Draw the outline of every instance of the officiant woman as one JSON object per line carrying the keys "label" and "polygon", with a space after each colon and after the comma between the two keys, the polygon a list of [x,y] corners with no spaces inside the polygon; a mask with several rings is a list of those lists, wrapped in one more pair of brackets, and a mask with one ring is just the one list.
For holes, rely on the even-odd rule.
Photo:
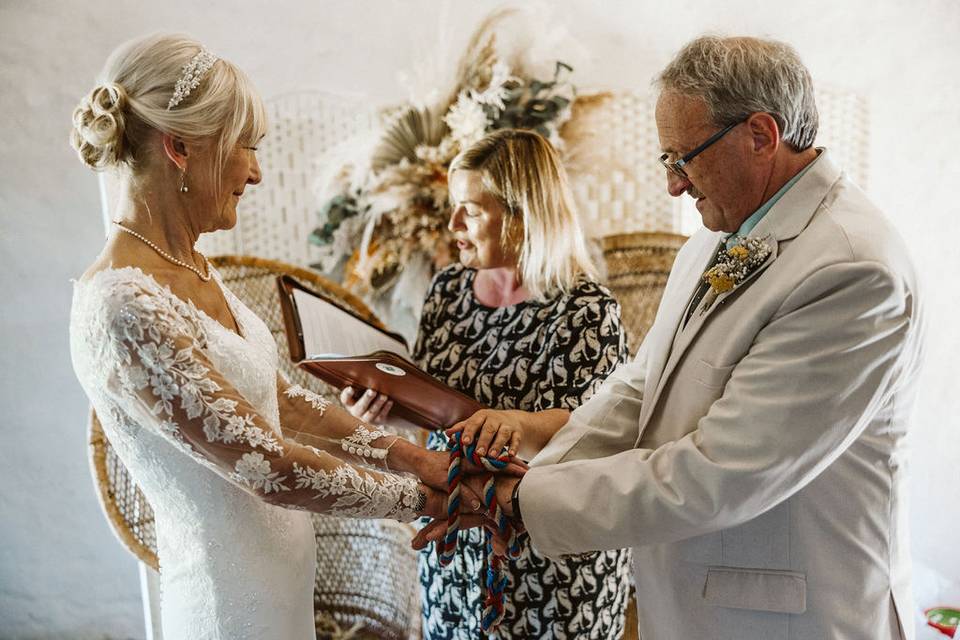
{"label": "officiant woman", "polygon": [[[449,182],[452,210],[448,226],[456,240],[460,261],[436,274],[425,300],[413,357],[425,371],[493,409],[532,411],[573,410],[590,397],[609,373],[628,356],[618,302],[598,283],[559,157],[547,140],[532,131],[500,130],[484,137],[457,156],[451,164]],[[526,544],[519,559],[507,563],[505,615],[496,632],[499,638],[609,639],[621,637],[629,588],[629,551],[606,551],[555,562],[546,560]],[[461,532],[454,562],[442,569],[432,544],[421,553],[420,561],[425,639],[430,640],[473,640],[480,636],[486,550],[480,529]],[[467,434],[494,456],[505,448],[530,458],[553,436],[553,432],[524,433],[492,424],[486,432]],[[378,422],[388,419],[390,398],[368,392],[356,399],[348,387],[340,398],[355,416]],[[438,430],[429,436],[428,448],[447,449],[447,436]]]}

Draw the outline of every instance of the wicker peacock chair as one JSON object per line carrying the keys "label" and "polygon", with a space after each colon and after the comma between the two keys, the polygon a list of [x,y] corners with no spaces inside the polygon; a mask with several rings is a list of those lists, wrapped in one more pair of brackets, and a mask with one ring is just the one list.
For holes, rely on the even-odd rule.
{"label": "wicker peacock chair", "polygon": [[620,303],[623,321],[627,331],[630,354],[635,355],[642,341],[652,324],[677,252],[687,238],[679,234],[654,232],[636,232],[605,236],[600,241],[607,273],[606,284]]}
{"label": "wicker peacock chair", "polygon": [[159,570],[155,524],[153,510],[119,458],[104,433],[96,413],[91,410],[88,428],[88,438],[90,461],[100,503],[111,529],[126,549],[142,562],[155,570]]}
{"label": "wicker peacock chair", "polygon": [[[419,636],[419,604],[417,586],[416,554],[410,547],[411,527],[393,521],[343,518],[314,514],[314,525],[317,541],[317,573],[314,592],[315,612],[318,638],[386,638],[407,639]],[[363,302],[338,285],[312,272],[279,262],[249,257],[221,256],[209,260],[218,270],[227,286],[268,325],[277,342],[281,369],[290,380],[335,401],[338,396],[335,390],[293,365],[290,359],[277,297],[276,275],[286,274],[348,306],[375,324],[381,325]],[[95,414],[90,421],[89,438],[92,467],[101,503],[112,529],[125,547],[144,563],[156,570],[158,566],[154,517],[152,509],[111,446]]]}

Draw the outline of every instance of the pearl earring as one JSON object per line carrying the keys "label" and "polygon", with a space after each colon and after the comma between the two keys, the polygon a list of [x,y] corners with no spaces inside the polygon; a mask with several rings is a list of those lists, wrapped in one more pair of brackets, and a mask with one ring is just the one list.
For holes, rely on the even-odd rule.
{"label": "pearl earring", "polygon": [[187,184],[186,186],[185,177],[186,172],[184,168],[181,172],[181,181],[179,189],[180,193],[187,193],[189,190]]}

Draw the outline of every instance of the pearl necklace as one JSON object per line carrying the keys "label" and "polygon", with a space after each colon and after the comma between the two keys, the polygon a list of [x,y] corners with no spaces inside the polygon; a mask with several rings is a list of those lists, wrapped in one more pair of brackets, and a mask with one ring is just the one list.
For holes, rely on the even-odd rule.
{"label": "pearl necklace", "polygon": [[166,260],[174,264],[185,268],[195,273],[203,282],[207,282],[211,280],[210,265],[206,258],[198,252],[206,266],[207,274],[205,275],[197,268],[172,256],[161,249],[154,243],[142,235],[126,227],[118,221],[114,220],[113,223],[123,231],[139,239],[150,247]]}

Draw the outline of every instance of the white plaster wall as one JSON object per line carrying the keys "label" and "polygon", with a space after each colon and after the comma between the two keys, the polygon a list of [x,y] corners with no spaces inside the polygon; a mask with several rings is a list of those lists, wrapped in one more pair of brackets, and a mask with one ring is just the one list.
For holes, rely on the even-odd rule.
{"label": "white plaster wall", "polygon": [[[112,48],[124,39],[153,30],[184,30],[198,36],[214,51],[242,65],[267,96],[303,86],[363,96],[380,103],[404,98],[395,72],[411,67],[415,53],[439,34],[436,0],[405,1],[340,0],[261,3],[214,0],[204,4],[175,0],[146,4],[92,0],[82,3],[1,0],[0,5],[0,257],[0,408],[0,638],[143,638],[136,565],[111,536],[100,513],[89,476],[84,435],[87,402],[73,376],[66,341],[72,278],[97,254],[102,238],[97,187],[93,176],[75,160],[67,142],[71,111]],[[872,99],[873,131],[870,190],[910,242],[927,289],[929,353],[914,429],[913,515],[915,558],[924,563],[940,562],[947,574],[960,577],[960,554],[954,542],[960,521],[955,495],[960,475],[959,396],[954,389],[955,363],[960,357],[960,342],[952,328],[959,310],[954,280],[960,271],[953,235],[958,231],[956,189],[960,182],[960,88],[955,66],[960,58],[960,5],[951,0],[929,0],[914,3],[872,0],[772,2],[762,0],[595,2],[564,0],[553,3],[556,16],[592,54],[575,71],[581,87],[643,87],[684,41],[704,31],[772,35],[796,45],[818,81],[858,90]],[[456,55],[477,21],[497,3],[465,0],[450,3],[447,32]]]}

